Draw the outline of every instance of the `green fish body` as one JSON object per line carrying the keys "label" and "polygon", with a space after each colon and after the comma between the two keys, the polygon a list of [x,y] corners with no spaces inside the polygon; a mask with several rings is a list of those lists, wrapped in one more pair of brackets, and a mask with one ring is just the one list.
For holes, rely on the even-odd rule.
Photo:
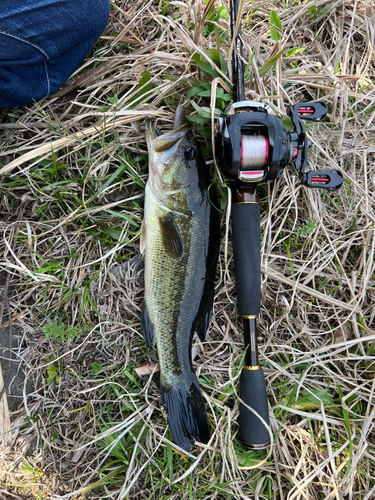
{"label": "green fish body", "polygon": [[208,442],[209,430],[204,403],[195,374],[192,369],[191,354],[191,342],[195,331],[203,341],[209,323],[214,293],[214,278],[219,249],[220,230],[218,212],[211,205],[207,192],[209,181],[207,169],[190,129],[185,124],[158,137],[152,122],[146,122],[146,133],[149,157],[149,178],[146,186],[144,218],[142,228],[141,249],[145,263],[145,292],[142,313],[142,332],[149,346],[157,346],[160,368],[162,401],[166,411],[169,425],[175,442],[186,451],[190,449],[195,441]]}

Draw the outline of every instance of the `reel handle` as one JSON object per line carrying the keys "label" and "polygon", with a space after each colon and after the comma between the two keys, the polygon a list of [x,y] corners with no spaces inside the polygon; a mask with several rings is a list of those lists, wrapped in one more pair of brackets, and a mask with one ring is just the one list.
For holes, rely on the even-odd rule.
{"label": "reel handle", "polygon": [[258,356],[256,319],[260,312],[261,290],[260,245],[260,210],[256,185],[234,189],[232,212],[232,233],[235,279],[236,283],[238,310],[243,320],[244,332],[245,364],[242,370],[240,381],[240,398],[245,404],[253,409],[255,413],[248,409],[244,404],[240,403],[240,433],[243,444],[252,449],[264,449],[270,445],[269,433],[263,422],[259,419],[258,414],[269,425],[268,405],[265,380],[263,372],[259,365]]}

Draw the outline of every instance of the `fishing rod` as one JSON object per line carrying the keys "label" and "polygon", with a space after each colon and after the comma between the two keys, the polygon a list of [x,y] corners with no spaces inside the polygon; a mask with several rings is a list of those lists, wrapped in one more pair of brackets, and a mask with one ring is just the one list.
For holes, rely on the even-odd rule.
{"label": "fishing rod", "polygon": [[293,163],[302,185],[311,188],[322,188],[330,191],[339,189],[343,181],[342,173],[336,170],[318,171],[306,171],[308,149],[311,144],[306,135],[303,120],[319,122],[323,120],[327,113],[326,105],[322,102],[299,103],[289,107],[288,112],[289,118],[293,125],[293,131],[286,130],[281,119],[269,113],[265,103],[246,100],[242,60],[241,23],[236,34],[235,29],[240,0],[230,0],[232,41],[235,36],[232,60],[232,67],[234,94],[234,102],[227,107],[217,121],[215,132],[215,157],[218,167],[225,176],[233,180],[231,216],[233,252],[238,311],[242,318],[244,334],[245,362],[241,373],[240,386],[240,434],[243,444],[252,449],[266,449],[270,444],[268,404],[264,374],[259,363],[257,341],[257,319],[260,313],[261,299],[260,213],[257,183],[261,181],[272,181],[279,177],[287,164]]}

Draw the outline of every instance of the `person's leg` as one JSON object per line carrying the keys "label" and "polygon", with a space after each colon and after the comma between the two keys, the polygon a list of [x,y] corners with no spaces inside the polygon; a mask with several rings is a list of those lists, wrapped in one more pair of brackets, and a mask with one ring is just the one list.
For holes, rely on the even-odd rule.
{"label": "person's leg", "polygon": [[109,16],[109,0],[0,0],[0,108],[21,106],[42,98],[54,92],[67,80],[87,54],[96,40],[104,30]]}

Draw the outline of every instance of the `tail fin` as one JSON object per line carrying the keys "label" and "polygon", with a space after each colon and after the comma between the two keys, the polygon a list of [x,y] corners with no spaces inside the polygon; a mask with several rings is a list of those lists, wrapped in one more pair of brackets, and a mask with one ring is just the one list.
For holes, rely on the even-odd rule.
{"label": "tail fin", "polygon": [[176,387],[168,388],[161,381],[161,393],[162,401],[166,411],[169,425],[172,433],[173,438],[177,445],[189,452],[192,447],[195,440],[203,443],[207,443],[210,437],[210,433],[204,401],[195,374],[192,372],[188,378],[183,380],[181,376],[180,383]]}

